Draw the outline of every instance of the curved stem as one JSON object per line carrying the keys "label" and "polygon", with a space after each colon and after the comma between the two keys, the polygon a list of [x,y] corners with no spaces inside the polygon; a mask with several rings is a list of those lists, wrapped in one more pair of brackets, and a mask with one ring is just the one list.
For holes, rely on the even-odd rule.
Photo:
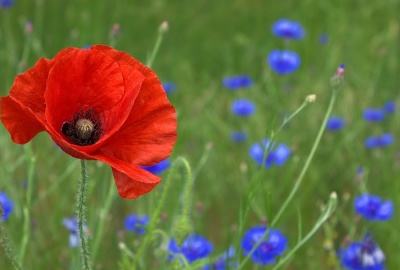
{"label": "curved stem", "polygon": [[88,187],[87,178],[87,166],[85,160],[81,160],[81,175],[78,186],[77,205],[78,209],[77,211],[78,225],[78,229],[80,241],[80,249],[82,265],[82,269],[87,270],[91,269],[89,262],[89,256],[88,245],[84,230],[85,218],[85,214],[86,206],[85,206],[87,194]]}
{"label": "curved stem", "polygon": [[[136,266],[139,260],[143,255],[152,237],[152,233],[155,229],[157,223],[159,219],[164,202],[167,194],[171,186],[171,181],[172,177],[175,173],[179,162],[183,163],[186,167],[189,166],[188,174],[191,175],[190,171],[190,167],[186,159],[182,157],[178,157],[173,163],[167,177],[166,182],[157,206],[150,220],[148,228],[148,232],[145,236],[141,245],[134,258],[132,265],[132,269],[136,269]],[[183,213],[189,210],[187,209],[183,209]],[[185,196],[186,198],[187,191]]]}
{"label": "curved stem", "polygon": [[273,227],[277,222],[280,217],[285,210],[299,188],[300,185],[311,163],[313,157],[319,144],[326,127],[326,124],[330,115],[331,115],[336,98],[337,91],[332,91],[331,99],[322,124],[320,127],[318,134],[315,140],[311,150],[297,180],[294,186],[289,195],[284,202],[278,212],[275,216],[271,223],[271,227]]}

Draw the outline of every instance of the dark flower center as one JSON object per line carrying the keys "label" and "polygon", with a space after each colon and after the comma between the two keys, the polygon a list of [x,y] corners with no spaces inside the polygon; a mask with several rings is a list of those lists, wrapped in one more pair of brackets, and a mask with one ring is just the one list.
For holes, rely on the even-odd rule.
{"label": "dark flower center", "polygon": [[61,128],[62,133],[70,139],[74,144],[82,146],[89,145],[96,143],[99,139],[103,132],[102,123],[100,119],[93,109],[89,109],[86,113],[83,109],[75,113],[72,120],[64,122]]}

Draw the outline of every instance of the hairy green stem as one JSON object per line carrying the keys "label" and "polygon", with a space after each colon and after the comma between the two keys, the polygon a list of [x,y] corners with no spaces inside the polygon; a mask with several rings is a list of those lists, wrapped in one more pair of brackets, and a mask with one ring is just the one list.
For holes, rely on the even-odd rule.
{"label": "hairy green stem", "polygon": [[79,181],[78,187],[77,202],[77,208],[78,227],[80,242],[80,251],[81,255],[82,269],[87,270],[91,269],[89,261],[89,254],[88,245],[84,230],[84,225],[86,222],[85,217],[86,205],[85,207],[88,189],[87,165],[85,160],[81,160],[81,175]]}
{"label": "hairy green stem", "polygon": [[[161,195],[160,199],[158,200],[158,204],[150,220],[148,227],[148,233],[146,234],[140,247],[136,254],[132,264],[132,269],[136,269],[136,266],[143,255],[152,237],[152,232],[154,231],[158,221],[161,214],[162,207],[164,206],[164,202],[171,186],[171,180],[175,173],[176,172],[178,163],[183,163],[187,169],[189,167],[188,173],[191,178],[190,167],[188,163],[186,159],[182,157],[178,157],[173,163],[166,179],[164,188]],[[188,209],[183,209],[183,213],[188,212]],[[185,197],[187,196],[187,192],[185,192]],[[190,192],[189,195],[190,197]]]}
{"label": "hairy green stem", "polygon": [[3,209],[1,203],[0,206],[0,244],[3,248],[5,257],[7,257],[11,262],[15,270],[22,270],[22,268],[16,258],[10,244],[8,239],[6,230],[4,226],[4,222],[1,221],[4,213]]}

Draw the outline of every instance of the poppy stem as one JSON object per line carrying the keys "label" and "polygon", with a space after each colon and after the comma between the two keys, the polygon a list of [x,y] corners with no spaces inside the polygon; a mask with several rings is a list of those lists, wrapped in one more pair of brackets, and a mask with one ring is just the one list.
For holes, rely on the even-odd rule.
{"label": "poppy stem", "polygon": [[151,54],[147,61],[146,66],[151,67],[157,54],[159,49],[162,42],[163,37],[164,33],[168,30],[168,24],[165,22],[163,22],[160,27],[159,29],[157,38]]}
{"label": "poppy stem", "polygon": [[77,203],[78,210],[77,211],[78,225],[78,229],[80,241],[80,251],[81,255],[82,269],[87,270],[91,269],[90,267],[89,258],[88,243],[84,231],[84,225],[86,221],[85,218],[85,213],[86,207],[85,205],[87,197],[88,186],[87,179],[88,181],[87,170],[87,165],[85,160],[81,160],[81,176],[79,180],[78,186]]}
{"label": "poppy stem", "polygon": [[[164,202],[171,186],[171,180],[174,175],[176,175],[176,171],[179,163],[183,163],[188,171],[188,178],[191,177],[191,173],[189,164],[186,159],[182,157],[178,157],[173,163],[167,177],[165,181],[165,185],[160,197],[159,198],[157,206],[154,211],[149,224],[147,228],[147,232],[139,249],[135,255],[132,265],[132,269],[136,269],[136,265],[138,264],[139,260],[143,258],[143,254],[145,251],[151,239],[153,239],[153,233],[155,232],[155,228],[159,221],[159,218],[161,214],[162,207],[165,205]],[[189,209],[184,209],[183,212],[184,214]],[[189,198],[190,200],[190,195]]]}
{"label": "poppy stem", "polygon": [[4,223],[2,222],[1,221],[4,214],[4,211],[1,204],[0,205],[0,244],[3,248],[5,257],[7,257],[11,262],[14,267],[14,269],[21,270],[22,270],[22,268],[19,262],[17,261],[13,251],[11,247],[8,239],[6,230],[4,226]]}

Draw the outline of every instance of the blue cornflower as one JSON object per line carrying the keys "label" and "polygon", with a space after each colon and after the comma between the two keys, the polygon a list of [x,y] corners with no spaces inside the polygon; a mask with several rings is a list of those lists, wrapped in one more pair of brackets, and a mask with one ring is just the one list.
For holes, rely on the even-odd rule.
{"label": "blue cornflower", "polygon": [[242,88],[248,88],[252,86],[253,84],[253,82],[251,78],[247,75],[236,75],[238,76],[226,77],[224,78],[222,84],[223,82],[224,87],[225,87],[232,90],[238,90]]}
{"label": "blue cornflower", "polygon": [[249,100],[245,99],[237,99],[232,103],[231,108],[232,112],[236,114],[238,116],[246,117],[250,116],[254,113],[256,108],[253,102]]}
{"label": "blue cornflower", "polygon": [[383,252],[370,235],[371,234],[366,234],[364,237],[362,242],[353,242],[344,250],[340,252],[342,265],[348,269],[355,270],[385,270],[384,262],[385,260],[385,256]]}
{"label": "blue cornflower", "polygon": [[293,39],[297,40],[303,38],[305,34],[303,29],[300,23],[286,19],[280,19],[273,24],[272,29],[273,34],[278,37],[288,39]]}
{"label": "blue cornflower", "polygon": [[323,45],[325,45],[328,41],[329,40],[329,36],[326,34],[321,34],[319,37],[319,42]]}
{"label": "blue cornflower", "polygon": [[326,123],[326,128],[331,131],[334,131],[339,130],[343,128],[345,124],[345,120],[343,118],[334,116],[331,116],[328,120],[327,125]]}
{"label": "blue cornflower", "polygon": [[287,247],[287,238],[277,229],[269,229],[267,233],[267,226],[256,226],[247,230],[242,240],[241,245],[245,255],[248,255],[258,241],[261,240],[265,233],[264,241],[263,239],[254,252],[250,256],[254,263],[264,265],[271,264],[275,263],[275,258],[283,254],[283,253]]}
{"label": "blue cornflower", "polygon": [[289,74],[295,71],[299,68],[300,64],[300,57],[294,52],[286,50],[281,51],[277,50],[273,50],[268,56],[267,60],[271,68],[280,75]]}
{"label": "blue cornflower", "polygon": [[153,174],[157,175],[161,173],[165,170],[169,168],[171,166],[171,162],[167,159],[164,160],[154,165],[150,166],[142,166],[140,167],[148,171]]}
{"label": "blue cornflower", "polygon": [[238,131],[232,131],[230,135],[231,140],[238,143],[241,143],[246,141],[248,137],[248,134],[246,132]]}
{"label": "blue cornflower", "polygon": [[387,146],[391,145],[394,141],[394,137],[393,135],[389,133],[386,133],[379,136],[372,136],[367,138],[364,142],[365,147],[369,149],[386,147]]}
{"label": "blue cornflower", "polygon": [[394,113],[396,109],[396,105],[395,101],[389,101],[384,104],[382,109],[386,112],[384,113],[390,114]]}
{"label": "blue cornflower", "polygon": [[0,192],[0,203],[3,213],[4,214],[0,217],[0,221],[4,221],[8,219],[10,214],[12,213],[14,205],[12,201],[10,199],[5,192]]}
{"label": "blue cornflower", "polygon": [[[68,229],[70,233],[69,238],[69,243],[70,247],[78,247],[78,246],[80,242],[79,233],[78,221],[75,217],[71,217],[69,218],[64,218],[62,222],[63,226]],[[83,231],[86,232],[87,230],[87,228],[85,224],[83,226]]]}
{"label": "blue cornflower", "polygon": [[14,0],[0,0],[0,7],[7,8],[9,8],[13,6],[14,4]]}
{"label": "blue cornflower", "polygon": [[203,270],[222,270],[233,269],[237,268],[237,262],[235,262],[231,261],[235,254],[235,250],[231,245],[228,250],[220,257],[214,262],[212,264],[204,266]]}
{"label": "blue cornflower", "polygon": [[264,165],[267,168],[271,167],[274,163],[279,166],[282,166],[290,156],[291,152],[290,148],[283,143],[279,144],[276,148],[270,147],[270,139],[263,139],[261,143],[254,143],[249,149],[249,153],[252,159],[255,160],[258,165],[262,165],[264,156],[265,149],[269,149],[269,152],[266,158]]}
{"label": "blue cornflower", "polygon": [[144,227],[148,224],[149,220],[149,217],[146,215],[140,216],[140,217],[135,214],[131,214],[126,217],[124,222],[125,228],[128,231],[134,232],[140,235],[142,235],[146,233],[146,229]]}
{"label": "blue cornflower", "polygon": [[364,110],[363,115],[363,116],[366,121],[373,122],[378,122],[382,121],[385,117],[385,113],[382,109],[372,108],[368,108]]}
{"label": "blue cornflower", "polygon": [[163,82],[162,85],[166,93],[169,94],[175,91],[176,89],[176,84],[171,82]]}
{"label": "blue cornflower", "polygon": [[384,221],[388,220],[393,216],[394,208],[393,203],[389,200],[382,203],[382,199],[378,196],[366,194],[362,194],[362,195],[356,198],[354,204],[355,210],[357,214],[359,214],[365,218],[372,221]]}
{"label": "blue cornflower", "polygon": [[187,237],[182,244],[180,248],[174,239],[170,240],[168,248],[170,252],[169,259],[173,259],[175,254],[182,254],[186,259],[190,263],[191,263],[199,259],[205,258],[211,253],[213,249],[213,244],[204,237],[196,234],[192,234]]}

